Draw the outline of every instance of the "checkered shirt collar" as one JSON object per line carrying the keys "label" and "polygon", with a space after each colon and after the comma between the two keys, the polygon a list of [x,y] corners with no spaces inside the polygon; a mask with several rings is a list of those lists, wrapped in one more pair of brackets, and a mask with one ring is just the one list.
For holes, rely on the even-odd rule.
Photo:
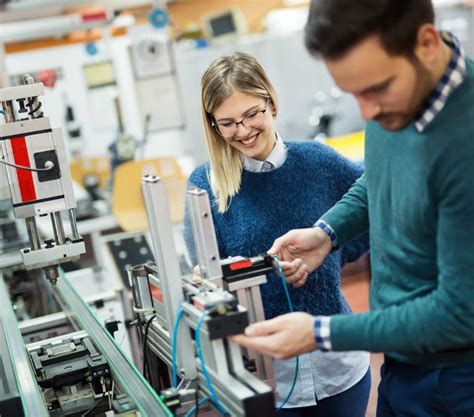
{"label": "checkered shirt collar", "polygon": [[426,127],[433,121],[437,114],[439,114],[444,107],[449,96],[464,80],[466,72],[466,64],[463,50],[460,45],[459,41],[455,36],[448,32],[440,32],[443,39],[452,50],[452,56],[440,81],[435,89],[424,105],[422,110],[419,114],[415,121],[415,127],[419,132],[423,132]]}

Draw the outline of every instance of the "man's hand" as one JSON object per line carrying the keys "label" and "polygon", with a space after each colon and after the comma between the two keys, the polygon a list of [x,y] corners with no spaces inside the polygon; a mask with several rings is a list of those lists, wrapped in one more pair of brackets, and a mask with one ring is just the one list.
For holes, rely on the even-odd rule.
{"label": "man's hand", "polygon": [[287,359],[308,352],[315,350],[317,346],[314,336],[314,317],[306,313],[298,312],[283,315],[270,320],[252,324],[245,329],[245,334],[238,335],[231,338],[234,341],[247,348],[255,350],[278,359]]}
{"label": "man's hand", "polygon": [[268,250],[268,254],[275,255],[281,260],[280,264],[285,275],[286,282],[297,287],[304,285],[309,274],[318,268],[332,249],[332,243],[330,238],[323,230],[318,227],[298,229],[292,230],[275,240],[272,247]]}

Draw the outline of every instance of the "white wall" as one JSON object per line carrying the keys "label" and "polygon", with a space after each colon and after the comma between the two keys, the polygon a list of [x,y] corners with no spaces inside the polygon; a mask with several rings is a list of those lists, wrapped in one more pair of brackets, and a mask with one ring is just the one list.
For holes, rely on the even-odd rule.
{"label": "white wall", "polygon": [[[102,40],[96,44],[99,51],[95,56],[91,56],[86,53],[85,44],[78,44],[10,54],[6,55],[6,67],[8,75],[36,71],[49,68],[62,68],[64,79],[60,80],[53,89],[46,88],[46,96],[42,99],[45,115],[51,118],[53,126],[64,126],[64,114],[65,110],[63,94],[67,95],[68,100],[73,106],[76,117],[80,123],[86,144],[83,154],[88,156],[106,154],[107,148],[115,138],[116,132],[115,128],[99,129],[94,128],[89,99],[83,72],[83,65],[108,60],[112,60],[114,68],[118,92],[122,108],[123,120],[126,131],[141,141],[143,127],[135,89],[135,84],[128,52],[129,38],[125,36]],[[150,133],[145,153],[147,158],[157,156],[180,156],[183,152],[183,132],[177,129]],[[103,108],[101,117],[109,117],[115,113],[115,107]]]}

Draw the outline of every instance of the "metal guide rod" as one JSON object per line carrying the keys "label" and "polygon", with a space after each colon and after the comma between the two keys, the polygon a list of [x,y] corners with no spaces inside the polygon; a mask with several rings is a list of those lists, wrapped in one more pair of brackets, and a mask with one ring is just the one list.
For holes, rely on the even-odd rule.
{"label": "metal guide rod", "polygon": [[[162,287],[165,303],[166,322],[173,326],[175,322],[177,313],[184,299],[182,290],[181,275],[175,248],[166,193],[163,183],[159,177],[146,175],[142,180],[142,190],[154,251],[154,255]],[[184,370],[187,379],[194,379],[197,375],[193,356],[184,354],[192,343],[190,335],[184,326],[180,326],[178,332],[177,355],[177,362]]]}
{"label": "metal guide rod", "polygon": [[5,120],[6,123],[11,123],[15,121],[16,120],[15,115],[13,104],[11,101],[5,101],[7,102],[2,102],[2,106]]}
{"label": "metal guide rod", "polygon": [[9,293],[2,276],[0,274],[0,319],[2,323],[6,342],[8,346],[10,357],[14,372],[17,377],[17,388],[21,395],[24,410],[26,416],[44,417],[49,417],[49,413],[45,405],[43,397],[31,368],[26,349],[8,295]]}
{"label": "metal guide rod", "polygon": [[[212,280],[218,280],[222,278],[222,269],[220,263],[220,258],[210,206],[208,194],[205,190],[195,189],[187,191],[187,198],[192,227],[197,259],[198,261],[202,278]],[[220,288],[223,285],[219,284]]]}
{"label": "metal guide rod", "polygon": [[51,221],[56,244],[61,245],[66,243],[66,239],[64,229],[60,212],[52,212],[54,213],[50,213]]}
{"label": "metal guide rod", "polygon": [[117,345],[106,329],[99,323],[98,319],[72,287],[68,279],[63,275],[56,288],[59,293],[60,298],[73,314],[83,328],[94,342],[96,346],[100,346],[101,352],[107,360],[113,371],[113,376],[117,378],[125,391],[134,399],[140,411],[144,417],[154,417],[165,416],[170,417],[171,415],[154,391],[131,363],[123,351]]}
{"label": "metal guide rod", "polygon": [[32,250],[36,250],[40,249],[41,245],[41,243],[38,231],[35,217],[31,216],[32,217],[26,217],[25,219],[28,237],[30,242],[31,248]]}
{"label": "metal guide rod", "polygon": [[81,236],[78,231],[76,217],[75,213],[74,208],[70,208],[72,209],[68,209],[68,215],[70,223],[71,231],[73,240],[77,240],[81,239]]}

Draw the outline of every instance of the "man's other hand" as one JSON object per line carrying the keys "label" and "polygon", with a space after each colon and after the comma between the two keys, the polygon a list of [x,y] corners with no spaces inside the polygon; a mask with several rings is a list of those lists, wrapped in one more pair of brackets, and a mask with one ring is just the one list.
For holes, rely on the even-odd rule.
{"label": "man's other hand", "polygon": [[246,328],[245,334],[238,335],[231,338],[234,341],[247,348],[255,350],[278,359],[287,359],[308,352],[315,350],[317,346],[314,336],[314,323],[315,317],[306,313],[298,312],[283,315],[270,320],[252,324]]}

